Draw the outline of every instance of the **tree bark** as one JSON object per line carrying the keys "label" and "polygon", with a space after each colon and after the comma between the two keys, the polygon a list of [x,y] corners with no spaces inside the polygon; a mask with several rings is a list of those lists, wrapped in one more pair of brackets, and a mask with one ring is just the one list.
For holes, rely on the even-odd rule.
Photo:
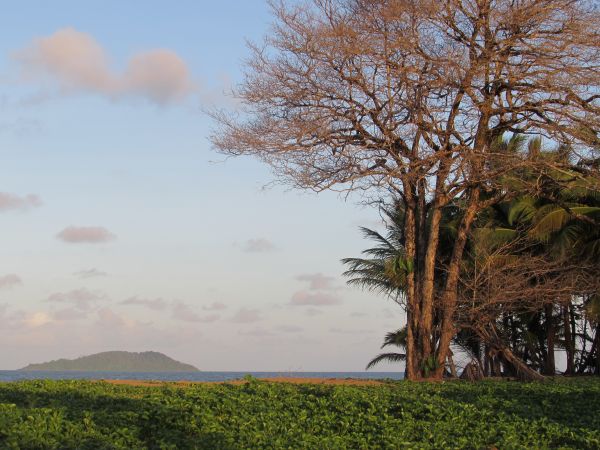
{"label": "tree bark", "polygon": [[[407,276],[407,338],[406,375],[408,379],[415,379],[419,377],[417,365],[418,357],[417,340],[418,342],[418,327],[415,326],[420,313],[418,291],[416,284],[415,272],[413,269]],[[416,255],[416,242],[417,236],[416,223],[414,211],[415,206],[414,201],[413,192],[408,183],[405,186],[405,195],[404,199],[405,213],[404,231],[406,259],[410,261],[415,261]]]}
{"label": "tree bark", "polygon": [[448,353],[448,365],[450,369],[450,373],[453,378],[457,378],[458,375],[457,374],[456,367],[453,358],[453,352],[450,350]]}
{"label": "tree bark", "polygon": [[454,322],[454,316],[457,300],[457,290],[460,271],[460,264],[462,260],[465,246],[467,241],[469,231],[477,213],[480,193],[479,188],[476,187],[471,190],[467,207],[458,229],[450,262],[448,266],[446,282],[442,298],[442,317],[440,339],[437,354],[437,366],[434,376],[439,379],[444,369],[444,365],[451,341],[455,333]]}
{"label": "tree bark", "polygon": [[517,377],[518,378],[523,381],[540,381],[545,379],[545,377],[531,368],[521,360],[515,356],[512,352],[508,347],[503,346],[499,348],[500,354],[503,360],[508,364],[512,366]]}
{"label": "tree bark", "polygon": [[544,371],[546,375],[555,376],[555,329],[553,315],[553,304],[546,304],[544,307],[544,312],[546,323],[546,330],[547,352]]}
{"label": "tree bark", "polygon": [[570,376],[574,375],[574,344],[572,335],[571,330],[571,322],[570,318],[569,309],[571,306],[571,302],[561,308],[562,314],[564,333],[565,346],[566,356],[566,369],[565,374]]}

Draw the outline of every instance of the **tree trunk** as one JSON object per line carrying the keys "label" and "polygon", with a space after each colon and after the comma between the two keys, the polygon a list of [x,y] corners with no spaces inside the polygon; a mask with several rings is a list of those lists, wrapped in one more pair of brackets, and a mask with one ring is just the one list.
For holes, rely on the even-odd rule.
{"label": "tree trunk", "polygon": [[[417,344],[419,336],[416,324],[420,313],[418,291],[416,284],[415,270],[407,274],[407,305],[406,309],[407,317],[406,373],[406,378],[412,380],[419,378],[418,367],[418,351]],[[405,220],[404,227],[406,259],[409,261],[415,261],[416,257],[416,245],[417,233],[415,217],[415,202],[412,189],[406,184],[405,189],[404,205],[405,209]]]}
{"label": "tree trunk", "polygon": [[518,378],[523,381],[540,381],[545,379],[545,377],[528,366],[521,360],[515,356],[512,352],[508,347],[502,346],[503,347],[498,349],[502,358],[506,363],[511,365],[517,377]]}
{"label": "tree trunk", "polygon": [[483,374],[486,378],[487,377],[491,376],[491,366],[490,353],[490,349],[488,345],[484,345],[484,355],[483,370]]}
{"label": "tree trunk", "polygon": [[453,358],[453,352],[450,350],[448,354],[448,365],[450,369],[450,373],[453,378],[457,378],[457,373],[455,364]]}
{"label": "tree trunk", "polygon": [[546,375],[555,376],[555,329],[553,315],[553,304],[548,304],[544,306],[544,311],[546,323],[546,329],[547,337],[546,335],[547,345],[547,352],[544,371]]}
{"label": "tree trunk", "polygon": [[[442,215],[442,211],[440,206],[436,203],[432,208],[428,237],[421,284],[421,316],[419,326],[421,336],[420,345],[422,362],[425,362],[432,353],[432,338],[435,288],[435,269],[437,252],[439,241],[439,231]],[[422,233],[426,230],[422,229],[418,231]],[[444,354],[444,360],[446,359]]]}
{"label": "tree trunk", "polygon": [[570,302],[566,305],[561,308],[563,323],[564,330],[564,334],[566,357],[566,369],[565,374],[570,376],[574,375],[574,344],[572,335],[571,330],[571,324],[569,310],[571,304]]}
{"label": "tree trunk", "polygon": [[457,289],[463,255],[469,232],[477,212],[480,192],[479,188],[474,188],[470,194],[468,204],[458,229],[451,258],[447,270],[446,282],[441,300],[442,300],[442,316],[441,331],[437,355],[437,367],[435,371],[435,377],[439,378],[443,372],[446,358],[450,345],[452,339],[455,334],[454,321],[454,315],[458,296]]}
{"label": "tree trunk", "polygon": [[595,356],[596,354],[595,362],[596,366],[595,367],[595,373],[596,375],[600,375],[600,325],[599,323],[596,327],[596,331],[595,340],[597,345],[596,346],[596,351]]}

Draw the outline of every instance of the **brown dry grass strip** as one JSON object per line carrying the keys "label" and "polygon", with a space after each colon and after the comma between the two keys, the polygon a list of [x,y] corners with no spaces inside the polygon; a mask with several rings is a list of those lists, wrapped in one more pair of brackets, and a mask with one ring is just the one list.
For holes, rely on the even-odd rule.
{"label": "brown dry grass strip", "polygon": [[[276,383],[307,384],[342,385],[365,386],[375,386],[385,384],[381,381],[368,379],[347,379],[325,378],[307,378],[285,377],[260,378],[259,381],[264,381]],[[202,385],[223,384],[231,384],[238,385],[246,383],[246,380],[236,379],[238,380],[218,381],[163,381],[129,380],[96,380],[111,384],[133,386],[157,387],[165,385],[190,386],[198,384]]]}

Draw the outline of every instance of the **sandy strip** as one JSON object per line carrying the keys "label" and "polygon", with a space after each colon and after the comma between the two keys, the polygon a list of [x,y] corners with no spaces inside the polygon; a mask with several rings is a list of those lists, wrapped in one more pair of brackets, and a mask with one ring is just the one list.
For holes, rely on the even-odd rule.
{"label": "sandy strip", "polygon": [[[278,383],[305,384],[345,385],[363,386],[376,385],[381,385],[385,383],[381,381],[368,379],[364,380],[360,379],[347,379],[325,378],[306,378],[284,377],[275,377],[271,378],[261,378],[257,380]],[[111,384],[133,386],[146,386],[155,387],[165,385],[173,385],[188,386],[198,384],[204,385],[219,384],[231,384],[238,385],[246,383],[246,380],[239,380],[217,381],[157,381],[135,380],[96,380]]]}

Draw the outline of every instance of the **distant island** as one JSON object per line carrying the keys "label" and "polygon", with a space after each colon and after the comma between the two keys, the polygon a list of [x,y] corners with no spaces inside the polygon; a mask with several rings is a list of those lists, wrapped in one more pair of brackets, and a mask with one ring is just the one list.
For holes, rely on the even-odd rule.
{"label": "distant island", "polygon": [[31,364],[19,370],[26,371],[110,371],[133,372],[197,372],[200,370],[191,365],[182,363],[171,358],[161,353],[152,351],[142,352],[109,351],[81,357],[72,360],[66,359],[60,359],[38,364]]}

